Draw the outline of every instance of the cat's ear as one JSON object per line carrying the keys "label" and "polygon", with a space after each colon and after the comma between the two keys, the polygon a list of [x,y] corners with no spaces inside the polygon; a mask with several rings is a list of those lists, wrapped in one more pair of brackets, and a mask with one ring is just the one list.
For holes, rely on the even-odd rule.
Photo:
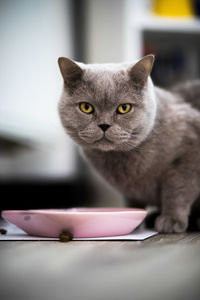
{"label": "cat's ear", "polygon": [[81,80],[83,73],[83,71],[76,63],[69,59],[68,58],[60,57],[58,60],[59,67],[65,83],[67,87],[71,88],[75,88],[77,85]]}
{"label": "cat's ear", "polygon": [[137,87],[142,88],[144,87],[151,72],[154,60],[154,55],[147,55],[140,60],[134,65],[130,68],[129,73],[130,78],[131,80]]}

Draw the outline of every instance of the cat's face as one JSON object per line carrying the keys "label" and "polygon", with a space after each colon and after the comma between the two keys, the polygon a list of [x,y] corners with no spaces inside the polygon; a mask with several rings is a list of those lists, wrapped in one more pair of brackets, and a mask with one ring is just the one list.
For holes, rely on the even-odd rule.
{"label": "cat's face", "polygon": [[63,58],[59,58],[59,64],[65,83],[63,93],[59,105],[59,112],[63,126],[75,142],[84,148],[91,149],[96,149],[104,151],[127,151],[137,147],[148,135],[153,126],[155,117],[156,107],[152,84],[148,76],[151,70],[153,61],[153,56],[147,56],[133,66],[126,64],[89,65],[77,64],[67,59]]}

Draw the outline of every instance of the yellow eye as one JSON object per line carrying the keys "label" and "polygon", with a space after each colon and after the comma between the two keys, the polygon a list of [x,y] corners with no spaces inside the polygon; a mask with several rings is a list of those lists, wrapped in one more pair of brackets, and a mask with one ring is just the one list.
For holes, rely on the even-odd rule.
{"label": "yellow eye", "polygon": [[94,110],[93,106],[90,104],[85,102],[81,102],[79,106],[81,111],[87,114],[91,114]]}
{"label": "yellow eye", "polygon": [[121,114],[125,114],[129,112],[130,111],[132,106],[130,105],[132,104],[122,104],[118,106],[117,111],[117,112]]}

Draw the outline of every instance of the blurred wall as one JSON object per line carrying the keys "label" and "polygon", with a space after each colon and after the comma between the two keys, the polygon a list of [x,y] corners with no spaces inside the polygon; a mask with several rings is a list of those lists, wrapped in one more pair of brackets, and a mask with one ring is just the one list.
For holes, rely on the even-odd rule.
{"label": "blurred wall", "polygon": [[124,47],[123,43],[125,35],[125,25],[124,27],[126,21],[124,17],[126,1],[122,0],[100,0],[102,1],[94,0],[86,0],[86,27],[87,31],[86,42],[86,59],[88,63],[118,62],[123,61],[124,57]]}
{"label": "blurred wall", "polygon": [[20,0],[16,1],[10,0],[0,0],[0,75],[0,136],[30,146],[29,150],[25,149],[17,152],[10,157],[8,153],[0,155],[0,162],[1,166],[0,177],[25,175],[36,176],[71,176],[75,169],[75,165],[74,148],[71,142],[64,133],[59,120],[57,110],[57,105],[62,89],[62,80],[57,63],[58,56],[65,56],[73,58],[73,40],[71,24],[71,13],[70,0]]}

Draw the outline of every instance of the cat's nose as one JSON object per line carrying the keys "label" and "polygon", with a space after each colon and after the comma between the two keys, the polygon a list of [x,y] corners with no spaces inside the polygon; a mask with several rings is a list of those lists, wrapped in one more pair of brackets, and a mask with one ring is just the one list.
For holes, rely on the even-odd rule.
{"label": "cat's nose", "polygon": [[101,124],[99,125],[98,125],[102,130],[104,132],[111,126],[108,124]]}

